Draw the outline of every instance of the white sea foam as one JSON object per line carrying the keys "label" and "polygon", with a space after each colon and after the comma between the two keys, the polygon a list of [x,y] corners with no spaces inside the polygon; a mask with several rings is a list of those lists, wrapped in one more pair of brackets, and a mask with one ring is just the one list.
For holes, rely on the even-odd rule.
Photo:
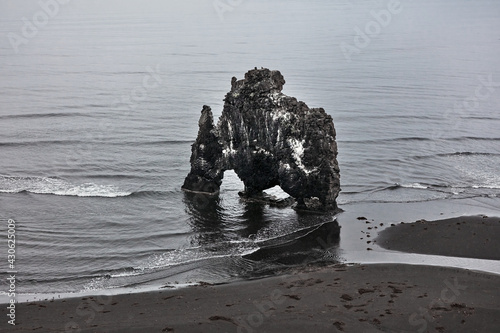
{"label": "white sea foam", "polygon": [[408,188],[421,189],[426,189],[430,187],[428,186],[426,186],[419,183],[413,183],[411,184],[401,184],[400,186],[404,188]]}
{"label": "white sea foam", "polygon": [[85,183],[77,185],[73,184],[61,179],[48,177],[12,177],[0,176],[0,193],[19,193],[24,191],[37,194],[49,194],[65,196],[92,197],[119,197],[131,195],[131,192],[122,191],[112,185],[102,185],[91,183]]}
{"label": "white sea foam", "polygon": [[493,189],[500,189],[500,184],[495,184],[497,185],[473,185],[472,188],[478,189],[482,188]]}
{"label": "white sea foam", "polygon": [[154,269],[166,268],[182,264],[187,264],[209,259],[214,259],[228,257],[231,255],[229,254],[219,254],[219,255],[208,252],[186,252],[182,250],[175,250],[177,251],[162,253],[164,254],[155,254],[150,257],[147,261],[138,267],[136,268],[142,271],[146,271]]}
{"label": "white sea foam", "polygon": [[217,247],[213,247],[209,250],[199,246],[174,250],[161,253],[155,253],[150,256],[141,264],[134,269],[141,271],[146,271],[154,269],[161,269],[179,265],[185,265],[189,263],[200,262],[200,261],[218,259],[236,256],[239,257],[252,253],[260,247],[252,240],[248,239],[239,239],[220,243]]}

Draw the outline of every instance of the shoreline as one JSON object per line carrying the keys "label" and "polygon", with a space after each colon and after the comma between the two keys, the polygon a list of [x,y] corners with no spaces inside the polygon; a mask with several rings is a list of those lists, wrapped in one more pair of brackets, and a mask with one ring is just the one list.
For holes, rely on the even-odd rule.
{"label": "shoreline", "polygon": [[[329,255],[339,257],[340,263],[349,264],[403,264],[418,265],[423,264],[433,266],[470,269],[487,273],[500,274],[500,261],[480,261],[481,256],[476,257],[463,255],[441,254],[432,252],[408,251],[396,248],[398,235],[403,233],[411,227],[412,232],[425,222],[432,224],[432,229],[437,226],[436,222],[451,220],[461,220],[500,221],[500,217],[487,217],[483,215],[461,216],[430,221],[420,219],[415,222],[396,222],[375,211],[368,212],[364,211],[358,212],[358,208],[353,211],[347,209],[335,217],[341,228],[341,247],[340,252],[337,248],[325,249],[326,243],[316,244],[313,239],[312,245],[319,245]],[[18,302],[22,303],[55,299],[64,299],[87,296],[133,294],[160,290],[164,288],[181,289],[195,285],[200,281],[193,280],[180,283],[170,281],[143,287],[120,287],[76,292],[30,293],[17,295]],[[244,282],[249,280],[244,278],[238,278],[227,281],[208,281],[215,284],[223,284]],[[392,241],[396,245],[387,247],[384,242],[386,232],[391,232],[394,236]],[[420,244],[420,238],[410,237],[407,243],[413,246]],[[6,294],[0,296],[0,304],[4,303],[9,300]],[[485,237],[491,233],[481,234],[481,229],[477,229],[479,237]],[[442,233],[445,228],[440,228],[433,231]],[[432,234],[430,231],[420,237],[428,237]],[[405,215],[405,220],[412,221],[411,217]],[[461,244],[461,242],[453,242],[449,244],[456,245]],[[262,277],[249,278],[251,279],[261,279]],[[431,249],[428,243],[425,248]],[[327,239],[333,244],[333,239]],[[495,250],[494,246],[488,250]],[[435,242],[435,245],[444,244]],[[434,212],[434,217],[439,213]],[[398,229],[406,226],[406,229]],[[250,257],[257,254],[253,253]]]}
{"label": "shoreline", "polygon": [[[95,292],[70,298],[16,303],[16,326],[7,325],[7,304],[0,305],[0,316],[5,319],[0,324],[0,331],[5,327],[14,332],[258,332],[289,332],[313,329],[318,332],[434,332],[495,332],[500,330],[500,274],[469,269],[432,265],[430,260],[427,264],[397,263],[331,264],[327,266],[306,266],[283,275],[216,285],[205,283],[173,289],[128,292],[123,288],[123,293]],[[490,229],[482,228],[484,224],[500,228],[500,217],[462,216],[434,221],[419,220],[413,223],[387,223],[381,228],[381,221],[391,221],[374,212],[369,218],[359,215],[362,211],[343,212],[339,217],[346,249],[358,248],[368,240],[375,249],[365,254],[387,255],[391,259],[395,253],[384,250],[388,243],[393,251],[399,240],[410,247],[410,255],[422,248],[437,258],[442,249],[457,251],[453,254],[463,259],[466,248],[475,250],[468,258],[489,256],[496,248],[490,246],[477,248],[466,247],[468,239],[462,237],[473,229],[476,237],[495,237]],[[444,230],[457,227],[449,243],[435,241],[434,237],[442,238]],[[374,233],[372,238],[366,238],[370,232]],[[423,259],[432,257],[423,255]]]}
{"label": "shoreline", "polygon": [[[500,327],[500,296],[497,291],[500,284],[499,275],[442,267],[395,264],[372,264],[368,265],[336,265],[325,267],[308,267],[283,276],[216,286],[207,284],[175,290],[168,290],[113,296],[94,296],[17,304],[17,325],[10,331],[17,332],[39,331],[44,332],[212,332],[290,332],[313,329],[317,332],[363,332],[414,332],[427,330],[441,332],[496,332]],[[6,308],[2,306],[1,314],[4,319]]]}

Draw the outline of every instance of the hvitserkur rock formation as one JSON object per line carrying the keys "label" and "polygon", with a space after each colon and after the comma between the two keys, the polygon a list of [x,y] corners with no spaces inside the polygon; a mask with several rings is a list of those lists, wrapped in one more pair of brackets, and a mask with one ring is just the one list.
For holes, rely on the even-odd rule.
{"label": "hvitserkur rock formation", "polygon": [[263,190],[279,185],[282,189],[296,200],[296,207],[300,209],[319,210],[332,210],[337,208],[336,199],[340,190],[340,179],[338,163],[336,159],[337,153],[336,134],[332,118],[321,108],[309,108],[305,103],[281,93],[285,81],[280,72],[267,69],[255,69],[245,73],[245,78],[239,81],[233,77],[231,90],[226,96],[222,114],[216,127],[210,107],[203,106],[196,142],[192,146],[191,169],[182,187],[185,190],[209,193],[218,193],[225,170],[234,170],[245,185],[243,195],[251,197],[260,194]]}

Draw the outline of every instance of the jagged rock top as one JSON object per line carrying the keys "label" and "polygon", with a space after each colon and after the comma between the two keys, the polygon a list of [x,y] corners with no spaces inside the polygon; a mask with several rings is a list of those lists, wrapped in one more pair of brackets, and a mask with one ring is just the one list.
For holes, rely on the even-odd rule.
{"label": "jagged rock top", "polygon": [[232,77],[232,85],[231,92],[233,95],[243,93],[249,96],[251,93],[264,94],[271,94],[281,92],[285,83],[284,78],[280,72],[276,70],[272,71],[268,69],[254,69],[246,73],[244,79],[238,81],[236,77]]}

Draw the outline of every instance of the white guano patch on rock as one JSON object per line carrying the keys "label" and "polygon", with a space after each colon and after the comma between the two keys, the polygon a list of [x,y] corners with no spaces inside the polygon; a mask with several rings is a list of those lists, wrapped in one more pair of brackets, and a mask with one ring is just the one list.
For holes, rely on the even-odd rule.
{"label": "white guano patch on rock", "polygon": [[306,169],[302,162],[302,159],[304,151],[304,146],[303,148],[304,141],[300,141],[294,138],[288,138],[287,141],[289,145],[292,150],[292,155],[294,158],[298,167],[303,170],[305,171]]}
{"label": "white guano patch on rock", "polygon": [[304,146],[305,140],[300,141],[294,138],[288,138],[287,141],[289,145],[292,150],[292,155],[294,158],[297,165],[301,170],[307,174],[308,174],[317,170],[317,168],[306,168],[302,161],[303,153],[304,155]]}
{"label": "white guano patch on rock", "polygon": [[280,92],[274,92],[276,93],[269,94],[269,98],[278,106],[281,106],[281,99],[286,96],[286,95]]}
{"label": "white guano patch on rock", "polygon": [[229,147],[225,147],[222,152],[225,158],[227,158],[230,154],[233,155],[237,152],[234,149],[232,140],[233,136],[233,130],[231,125],[229,121],[227,124],[228,128],[228,131],[230,135],[231,139],[229,143]]}
{"label": "white guano patch on rock", "polygon": [[268,96],[269,98],[278,108],[272,112],[272,120],[277,122],[280,118],[287,121],[290,120],[291,116],[287,109],[283,107],[281,102],[283,97],[287,96],[286,95],[280,92],[275,92],[277,93],[269,94]]}
{"label": "white guano patch on rock", "polygon": [[283,121],[287,121],[287,122],[291,120],[291,114],[285,109],[283,108],[281,108],[272,112],[272,120],[275,122],[280,120],[281,119]]}

